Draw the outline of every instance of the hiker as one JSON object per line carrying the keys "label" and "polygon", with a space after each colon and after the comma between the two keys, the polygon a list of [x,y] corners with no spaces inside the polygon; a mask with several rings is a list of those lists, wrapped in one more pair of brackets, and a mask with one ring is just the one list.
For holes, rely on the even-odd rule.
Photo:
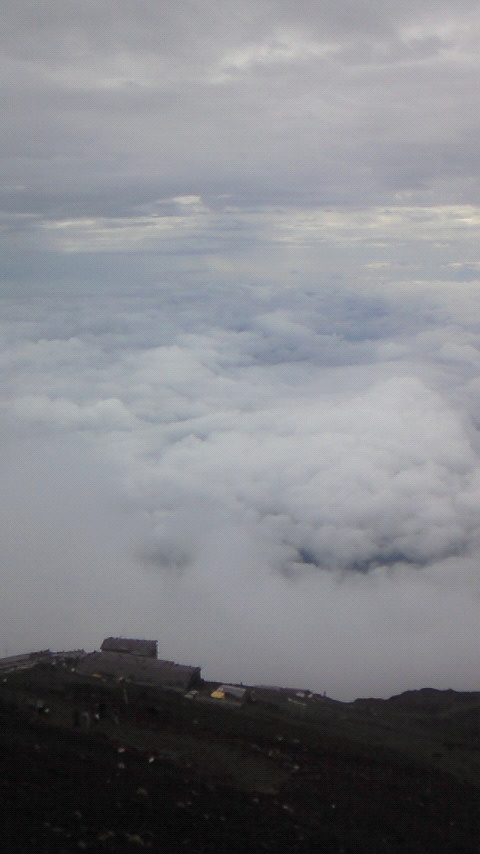
{"label": "hiker", "polygon": [[91,728],[90,727],[90,713],[87,711],[82,711],[80,717],[81,725],[87,729]]}

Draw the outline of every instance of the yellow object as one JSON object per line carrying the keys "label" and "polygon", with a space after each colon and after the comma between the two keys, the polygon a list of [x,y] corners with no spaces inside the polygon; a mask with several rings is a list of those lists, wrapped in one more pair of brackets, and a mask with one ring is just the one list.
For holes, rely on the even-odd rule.
{"label": "yellow object", "polygon": [[225,695],[224,691],[216,690],[215,690],[211,693],[211,697],[217,699],[225,699]]}

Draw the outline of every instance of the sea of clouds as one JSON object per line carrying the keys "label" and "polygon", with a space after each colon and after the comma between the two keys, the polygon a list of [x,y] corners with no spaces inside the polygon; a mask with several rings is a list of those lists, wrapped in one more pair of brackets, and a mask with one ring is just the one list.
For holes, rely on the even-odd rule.
{"label": "sea of clouds", "polygon": [[0,618],[2,654],[38,648],[97,647],[108,634],[158,638],[161,656],[202,666],[205,677],[308,687],[344,700],[371,694],[381,696],[424,685],[473,689],[478,687],[477,630],[480,605],[478,516],[480,492],[478,295],[473,284],[416,287],[398,283],[389,289],[333,286],[302,288],[203,285],[56,293],[51,289],[3,298],[1,329],[1,470],[0,555],[3,576]]}

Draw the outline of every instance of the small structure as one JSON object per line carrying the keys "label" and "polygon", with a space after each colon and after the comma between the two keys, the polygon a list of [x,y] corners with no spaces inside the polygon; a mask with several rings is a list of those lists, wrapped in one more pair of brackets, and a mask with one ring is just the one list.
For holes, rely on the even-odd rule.
{"label": "small structure", "polygon": [[260,685],[253,688],[251,696],[253,701],[270,708],[284,709],[289,708],[287,704],[291,704],[305,706],[313,696],[311,690],[301,690],[293,688],[285,688],[277,686],[268,686]]}
{"label": "small structure", "polygon": [[106,652],[124,653],[151,658],[157,659],[157,640],[150,640],[108,637],[102,642],[101,651]]}

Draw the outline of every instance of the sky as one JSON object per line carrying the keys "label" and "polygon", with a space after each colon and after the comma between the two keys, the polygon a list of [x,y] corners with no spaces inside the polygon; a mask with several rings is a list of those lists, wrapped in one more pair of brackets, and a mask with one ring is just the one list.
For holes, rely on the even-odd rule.
{"label": "sky", "polygon": [[480,248],[480,9],[474,1],[310,0],[223,1],[203,0],[4,0],[0,52],[2,115],[0,209],[0,655],[43,649],[98,648],[106,635],[159,639],[159,656],[202,667],[204,678],[307,688],[345,701],[424,687],[479,690],[478,631],[480,612]]}

